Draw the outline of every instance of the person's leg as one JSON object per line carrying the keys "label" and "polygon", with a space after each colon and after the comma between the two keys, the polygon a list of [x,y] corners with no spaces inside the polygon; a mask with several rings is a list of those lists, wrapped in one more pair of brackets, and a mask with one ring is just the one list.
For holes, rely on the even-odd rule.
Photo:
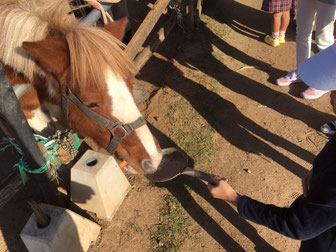
{"label": "person's leg", "polygon": [[133,35],[130,19],[127,5],[126,0],[122,0],[118,3],[113,4],[112,9],[112,14],[115,21],[124,17],[127,17],[128,21],[128,23],[126,27],[125,34],[124,39],[123,37],[123,41],[126,45],[130,41]]}
{"label": "person's leg", "polygon": [[[326,4],[318,1],[316,7],[316,23],[315,32],[316,30],[315,37],[316,43],[320,51],[330,46],[334,43],[333,35],[333,31],[335,18],[335,12],[336,8],[335,5]],[[308,89],[301,93],[301,96],[306,99],[315,99],[320,97],[328,92],[324,90],[317,90],[312,88],[308,88]]]}
{"label": "person's leg", "polygon": [[272,27],[272,35],[266,35],[265,39],[264,40],[266,43],[274,47],[280,45],[278,37],[279,35],[280,26],[281,22],[281,18],[282,12],[278,12],[280,13],[273,13],[272,16],[272,24],[271,29]]}
{"label": "person's leg", "polygon": [[334,23],[336,15],[335,14],[336,9],[336,5],[327,4],[322,2],[318,2],[317,4],[316,25],[315,32],[316,30],[315,36],[315,40],[319,50],[323,50],[330,46],[334,43],[334,39],[333,35],[334,29]]}
{"label": "person's leg", "polygon": [[[275,38],[279,35],[279,32],[281,24],[281,19],[283,12],[278,12],[280,13],[273,13],[272,22],[272,37]],[[274,33],[276,37],[273,36]]]}
{"label": "person's leg", "polygon": [[286,31],[290,21],[290,12],[289,10],[287,11],[282,13],[281,20],[280,28],[280,32],[283,31],[285,32]]}
{"label": "person's leg", "polygon": [[280,44],[285,43],[285,34],[289,24],[290,20],[290,10],[283,12],[281,17],[281,21],[279,33],[279,42]]}
{"label": "person's leg", "polygon": [[113,4],[112,8],[113,18],[116,20],[120,19],[124,17],[127,17],[129,19],[128,7],[127,6],[126,0],[121,0],[120,2]]}
{"label": "person's leg", "polygon": [[[301,62],[305,60],[310,57],[311,43],[311,39],[313,28],[314,20],[316,9],[316,0],[298,0],[297,12],[296,19],[297,30],[296,39],[296,54],[297,66]],[[280,86],[287,86],[297,82],[301,81],[298,75],[296,70],[292,70],[286,75],[277,79],[276,84]]]}
{"label": "person's leg", "polygon": [[296,24],[297,22],[296,43],[296,55],[297,65],[310,57],[311,47],[311,38],[313,29],[314,19],[316,11],[316,5],[317,0],[298,0],[297,13]]}

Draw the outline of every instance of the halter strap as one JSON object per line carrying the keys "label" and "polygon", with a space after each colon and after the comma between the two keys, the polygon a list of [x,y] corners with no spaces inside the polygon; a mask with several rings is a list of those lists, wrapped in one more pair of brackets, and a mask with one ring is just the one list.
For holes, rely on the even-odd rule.
{"label": "halter strap", "polygon": [[[90,118],[109,130],[112,136],[112,137],[106,150],[108,153],[113,154],[123,138],[136,129],[146,124],[146,120],[142,117],[140,117],[132,123],[124,124],[119,121],[113,122],[100,115],[86,106],[69,90],[66,92],[62,91],[62,110],[68,121],[68,101],[70,100],[84,113]],[[116,128],[122,130],[124,134],[121,136],[116,135],[115,132]]]}

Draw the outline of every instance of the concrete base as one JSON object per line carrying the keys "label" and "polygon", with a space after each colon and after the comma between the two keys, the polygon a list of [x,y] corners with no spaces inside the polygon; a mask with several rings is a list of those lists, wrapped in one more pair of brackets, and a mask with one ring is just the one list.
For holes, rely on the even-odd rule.
{"label": "concrete base", "polygon": [[121,204],[131,187],[127,179],[112,156],[107,155],[89,150],[87,150],[81,158],[77,162],[71,170],[71,198],[73,202],[83,209],[96,213],[99,218],[111,220],[117,210]]}
{"label": "concrete base", "polygon": [[26,224],[20,235],[25,245],[30,252],[42,251],[45,252],[52,252],[69,251],[74,252],[87,251],[91,242],[96,240],[100,231],[100,226],[93,222],[67,209],[62,208],[45,204],[39,204],[40,208],[50,217],[50,222],[48,226],[44,228],[40,228],[37,223],[35,214],[32,215]]}

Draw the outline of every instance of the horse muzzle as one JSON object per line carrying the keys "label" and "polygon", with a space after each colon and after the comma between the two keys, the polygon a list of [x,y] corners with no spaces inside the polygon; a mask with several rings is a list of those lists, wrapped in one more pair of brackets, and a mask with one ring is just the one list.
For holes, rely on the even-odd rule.
{"label": "horse muzzle", "polygon": [[156,171],[158,167],[155,168],[152,161],[147,159],[143,160],[140,163],[142,168],[145,172],[146,173],[152,173]]}

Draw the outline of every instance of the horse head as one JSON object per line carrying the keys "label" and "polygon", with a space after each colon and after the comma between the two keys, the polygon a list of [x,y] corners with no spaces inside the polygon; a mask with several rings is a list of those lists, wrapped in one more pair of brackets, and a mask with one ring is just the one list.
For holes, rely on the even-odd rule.
{"label": "horse head", "polygon": [[[62,24],[61,28],[56,24],[51,24],[47,36],[43,39],[36,41],[26,41],[22,43],[22,47],[34,60],[45,76],[48,94],[50,98],[60,105],[65,103],[65,112],[68,119],[69,126],[80,135],[92,138],[102,150],[111,149],[111,139],[115,138],[121,141],[112,143],[116,148],[115,152],[120,159],[124,160],[138,172],[150,173],[156,170],[162,158],[162,153],[159,145],[142,118],[132,95],[133,64],[121,48],[121,44],[117,38],[121,39],[126,24],[125,19],[105,27],[105,29],[82,25],[76,22],[71,22],[69,26]],[[97,117],[106,123],[100,123]],[[90,112],[85,112],[84,108]]]}

